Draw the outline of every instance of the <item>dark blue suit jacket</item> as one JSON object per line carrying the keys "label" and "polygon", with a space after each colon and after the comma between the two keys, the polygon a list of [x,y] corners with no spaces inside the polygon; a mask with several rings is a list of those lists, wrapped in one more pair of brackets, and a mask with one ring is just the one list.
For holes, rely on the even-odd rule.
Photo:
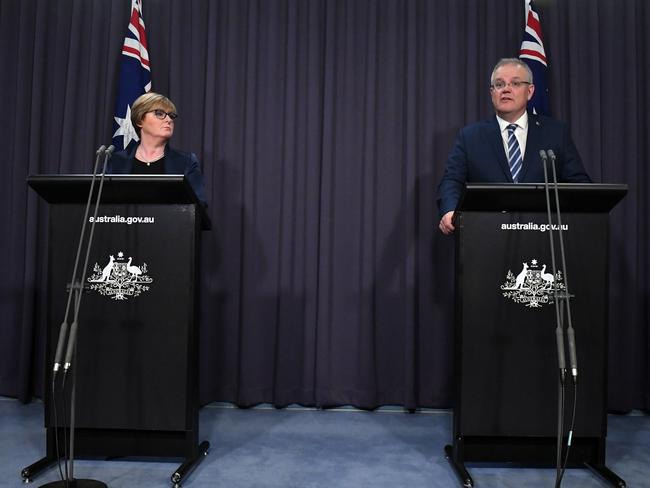
{"label": "dark blue suit jacket", "polygon": [[[488,120],[469,125],[461,130],[449,155],[444,175],[438,187],[438,205],[441,216],[450,211],[455,210],[466,182],[483,183],[495,182],[500,183],[513,182],[496,116]],[[584,168],[579,154],[573,142],[566,124],[551,118],[528,113],[528,131],[523,165],[519,178],[519,183],[537,183],[544,182],[543,168],[539,154],[540,150],[553,150],[557,158],[556,169],[559,182],[568,182],[589,183],[591,181]]]}
{"label": "dark blue suit jacket", "polygon": [[[167,145],[165,149],[165,174],[180,174],[184,175],[190,184],[199,200],[207,207],[207,202],[205,194],[204,183],[198,159],[195,154],[176,150],[171,148]],[[106,174],[132,174],[135,161],[135,155],[138,145],[135,145],[129,149],[114,153],[108,162]]]}

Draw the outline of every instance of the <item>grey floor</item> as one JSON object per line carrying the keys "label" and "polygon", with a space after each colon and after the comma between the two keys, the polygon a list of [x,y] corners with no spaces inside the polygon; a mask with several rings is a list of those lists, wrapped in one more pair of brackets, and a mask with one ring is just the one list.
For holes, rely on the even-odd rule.
{"label": "grey floor", "polygon": [[[261,408],[243,410],[221,405],[212,405],[201,409],[201,438],[211,442],[210,453],[183,486],[187,487],[262,488],[384,488],[424,488],[461,486],[443,456],[443,446],[450,441],[452,417],[450,411],[426,411],[410,415],[397,408],[388,408],[373,412],[342,409],[324,411],[295,408],[280,410]],[[0,486],[21,486],[20,470],[44,455],[43,405],[39,402],[24,405],[15,400],[0,397]],[[607,465],[633,487],[650,487],[650,417],[637,414],[625,416],[609,416],[608,452]],[[130,487],[171,487],[169,477],[179,464],[173,460],[125,460],[75,461],[75,477],[101,480],[111,488]],[[469,467],[477,488],[554,487],[554,469],[533,469],[475,466]],[[608,486],[588,470],[572,469],[565,476],[562,487],[603,487]],[[51,467],[28,485],[36,487],[57,479],[58,471]]]}

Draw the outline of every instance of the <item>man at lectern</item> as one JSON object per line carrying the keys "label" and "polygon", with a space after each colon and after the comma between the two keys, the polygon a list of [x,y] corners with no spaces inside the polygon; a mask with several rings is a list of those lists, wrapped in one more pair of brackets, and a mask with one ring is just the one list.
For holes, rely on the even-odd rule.
{"label": "man at lectern", "polygon": [[107,174],[184,174],[200,201],[207,207],[203,178],[198,160],[195,154],[176,150],[171,148],[168,143],[173,134],[175,121],[178,116],[174,103],[166,96],[152,92],[148,92],[137,98],[131,108],[131,121],[140,139],[139,144],[121,151],[114,153],[108,163]]}
{"label": "man at lectern", "polygon": [[543,116],[527,112],[527,103],[532,97],[535,89],[532,72],[526,63],[516,58],[503,58],[494,66],[490,82],[490,94],[496,115],[488,120],[475,123],[461,129],[448,158],[444,176],[439,184],[437,201],[441,218],[439,225],[441,232],[448,235],[454,231],[453,216],[463,190],[465,183],[537,183],[544,182],[543,166],[539,154],[540,150],[551,150],[555,153],[558,182],[587,183],[591,182],[565,123]]}

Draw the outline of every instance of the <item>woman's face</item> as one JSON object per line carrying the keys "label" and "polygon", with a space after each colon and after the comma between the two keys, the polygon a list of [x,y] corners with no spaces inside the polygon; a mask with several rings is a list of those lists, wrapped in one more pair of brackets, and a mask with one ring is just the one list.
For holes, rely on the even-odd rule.
{"label": "woman's face", "polygon": [[165,110],[160,107],[146,113],[140,124],[140,129],[141,137],[145,139],[150,138],[168,140],[173,135],[174,127],[174,121]]}

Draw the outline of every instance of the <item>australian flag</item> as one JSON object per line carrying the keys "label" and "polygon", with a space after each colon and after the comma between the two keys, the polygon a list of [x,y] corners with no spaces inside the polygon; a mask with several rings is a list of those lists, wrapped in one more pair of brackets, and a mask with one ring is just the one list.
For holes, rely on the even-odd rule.
{"label": "australian flag", "polygon": [[538,13],[536,11],[532,0],[525,0],[525,13],[526,17],[524,34],[519,54],[519,58],[526,62],[532,71],[535,88],[534,94],[528,104],[528,110],[534,113],[545,115],[550,115],[550,100],[549,96],[547,71],[548,71],[546,54],[544,48],[540,20]]}
{"label": "australian flag", "polygon": [[130,120],[131,105],[141,95],[151,90],[151,75],[144,21],[142,15],[142,0],[131,0],[131,13],[127,33],[122,48],[120,75],[118,82],[113,140],[113,144],[118,150],[127,148],[131,142],[140,140]]}

